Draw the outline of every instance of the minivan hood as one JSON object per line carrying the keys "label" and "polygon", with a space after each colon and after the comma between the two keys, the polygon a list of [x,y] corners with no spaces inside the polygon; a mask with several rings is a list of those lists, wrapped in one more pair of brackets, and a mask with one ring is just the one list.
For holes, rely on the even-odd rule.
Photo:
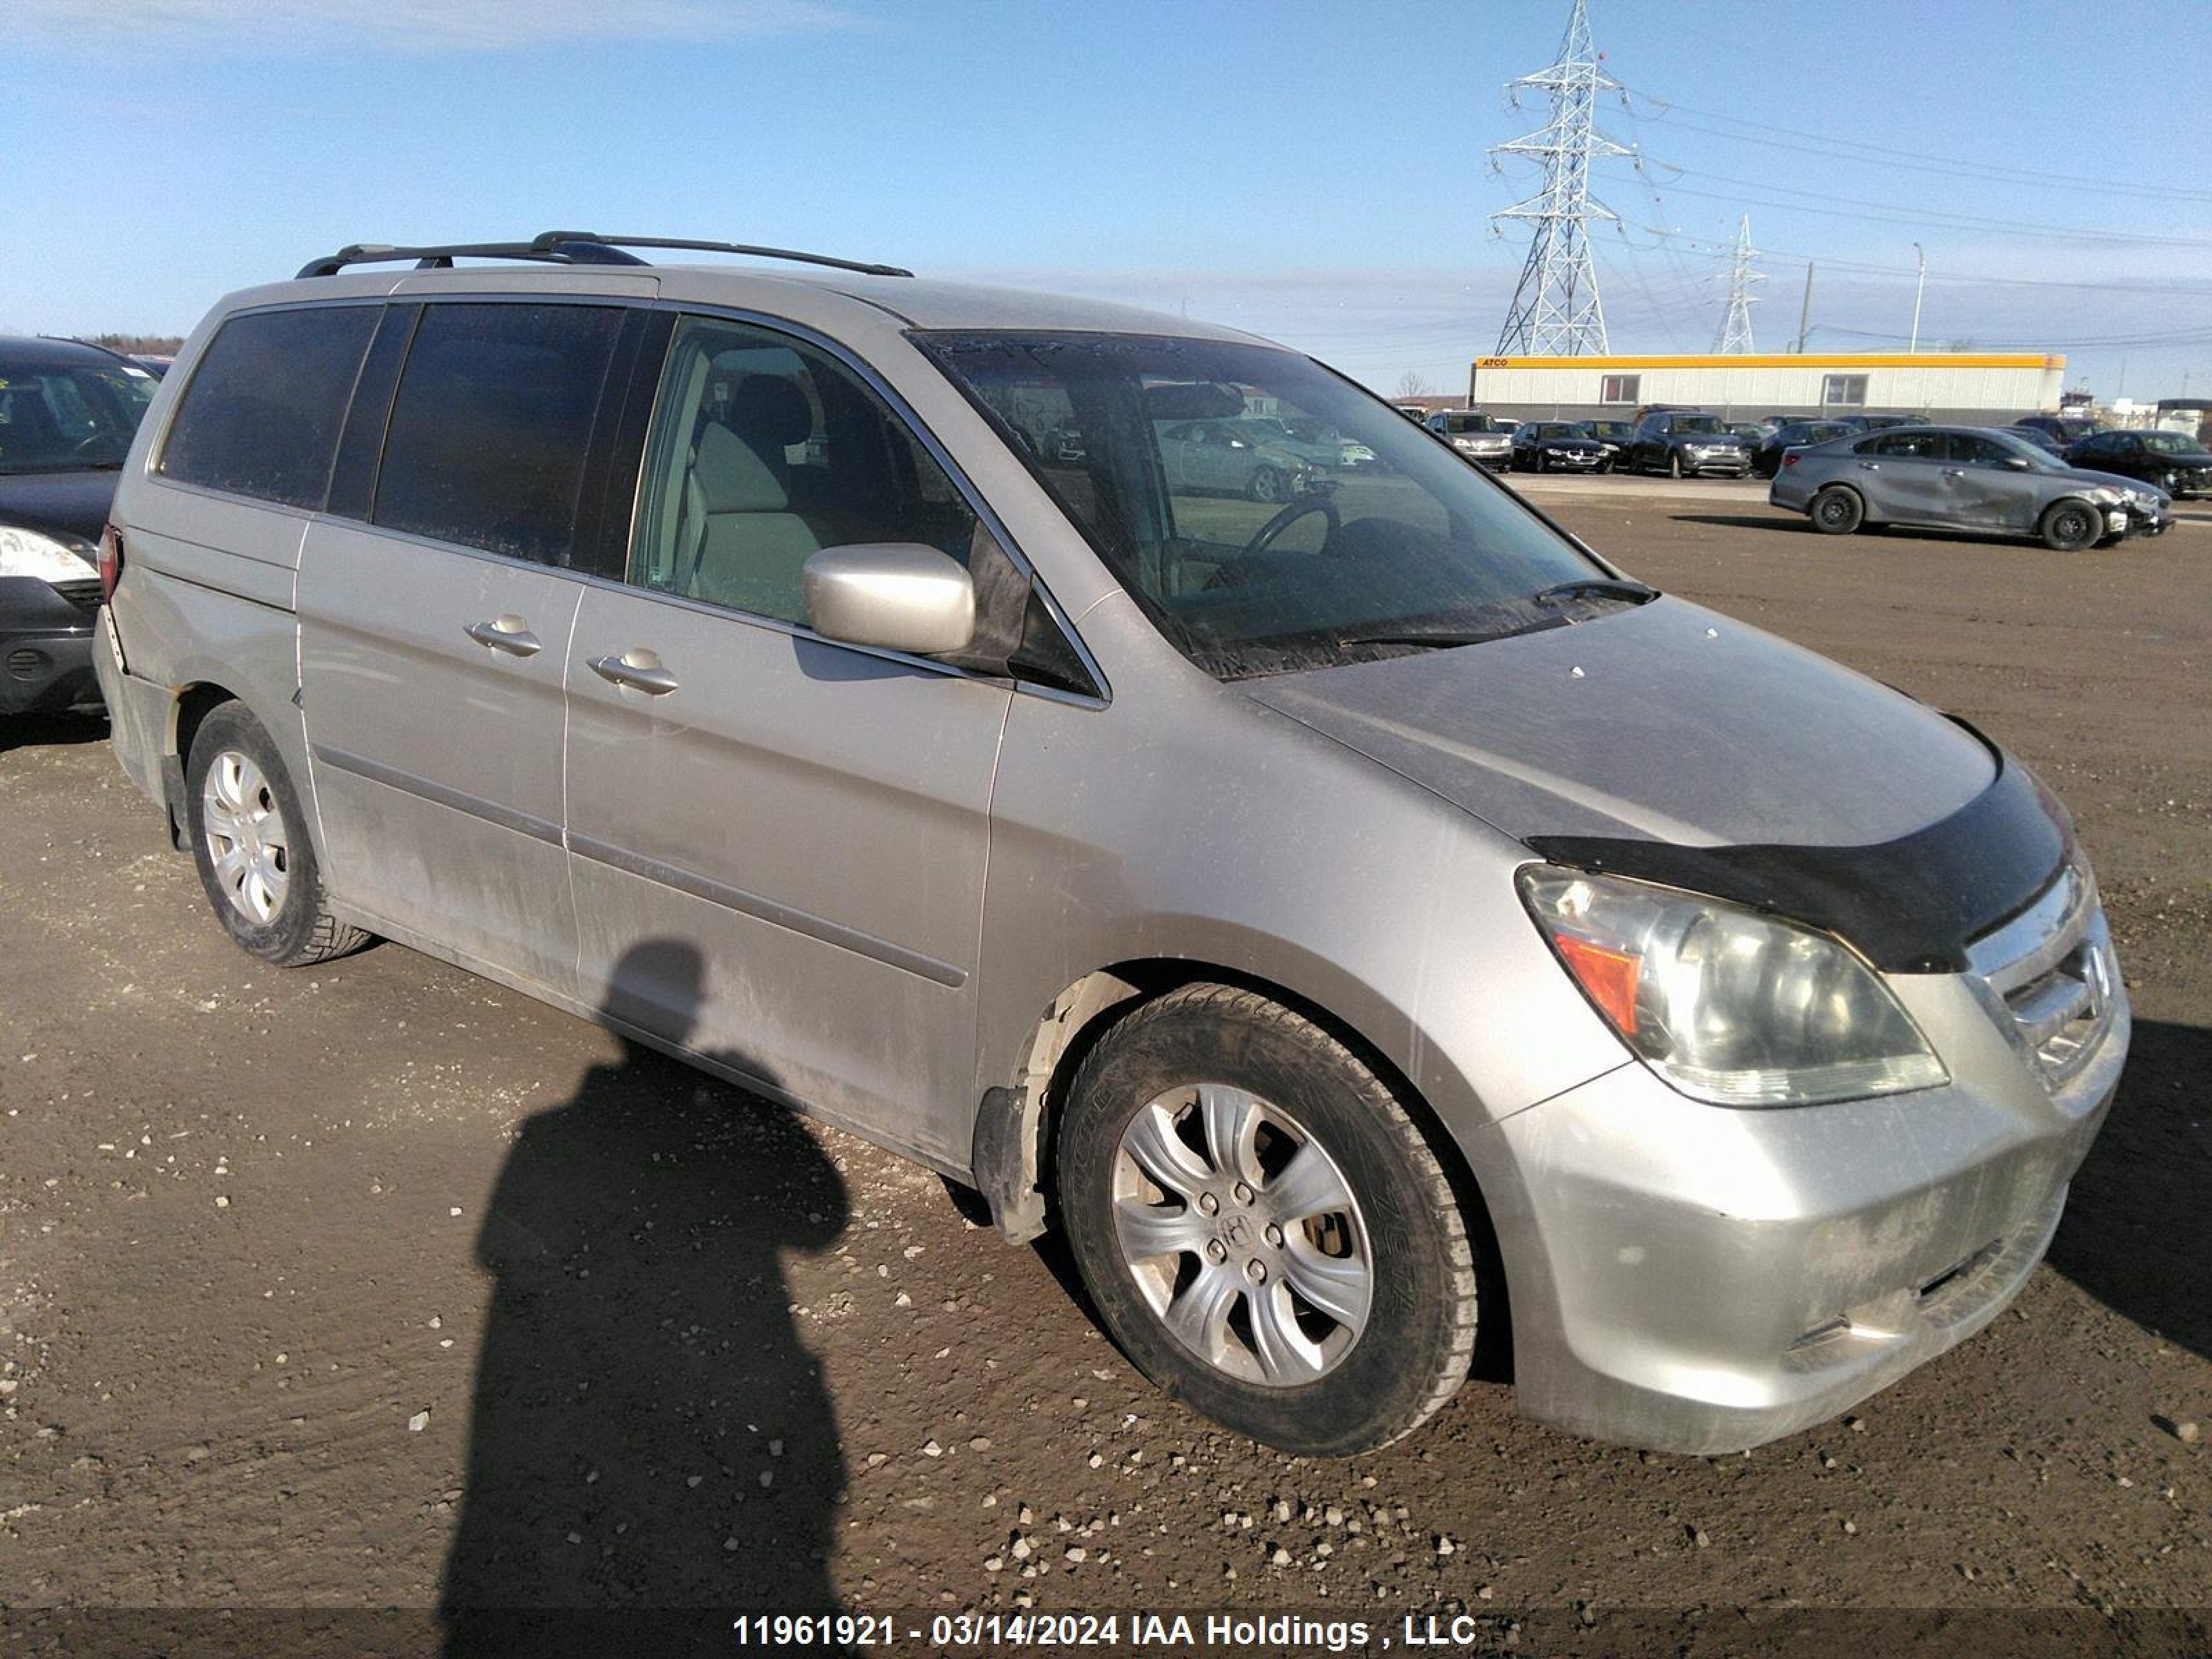
{"label": "minivan hood", "polygon": [[1541,836],[1623,836],[1686,845],[1868,846],[1896,839],[1952,814],[1989,787],[1997,770],[1990,750],[1966,731],[1911,698],[1756,629],[1679,599],[1664,598],[1581,623],[1476,645],[1240,683],[1249,696],[1441,795],[1519,841]]}

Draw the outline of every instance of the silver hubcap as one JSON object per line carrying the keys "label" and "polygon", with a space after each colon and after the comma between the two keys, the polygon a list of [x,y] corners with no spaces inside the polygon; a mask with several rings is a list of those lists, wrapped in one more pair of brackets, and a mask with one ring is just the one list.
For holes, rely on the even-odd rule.
{"label": "silver hubcap", "polygon": [[1145,1299],[1180,1344],[1216,1368],[1247,1382],[1285,1388],[1311,1382],[1338,1364],[1357,1342],[1370,1315],[1373,1280],[1371,1249],[1360,1208],[1338,1167],[1316,1139],[1281,1109],[1233,1085],[1207,1083],[1170,1090],[1141,1107],[1122,1135],[1114,1170],[1115,1218],[1119,1247]]}
{"label": "silver hubcap", "polygon": [[204,830],[217,884],[237,912],[258,925],[270,924],[283,905],[289,883],[289,831],[266,778],[252,758],[234,750],[219,753],[205,776],[202,797]]}

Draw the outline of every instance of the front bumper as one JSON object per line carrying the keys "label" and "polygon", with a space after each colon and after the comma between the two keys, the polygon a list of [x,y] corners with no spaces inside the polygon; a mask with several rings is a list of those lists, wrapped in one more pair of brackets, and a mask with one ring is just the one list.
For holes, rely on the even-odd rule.
{"label": "front bumper", "polygon": [[[27,576],[0,577],[0,715],[61,711],[100,702],[92,665],[93,620],[81,596],[64,592],[45,581]],[[90,584],[94,605],[97,603],[97,584]]]}
{"label": "front bumper", "polygon": [[1892,982],[1952,1071],[1949,1085],[1884,1099],[1773,1110],[1733,1110],[1692,1103],[1634,1061],[1496,1125],[1511,1174],[1498,1220],[1513,1295],[1516,1393],[1524,1414],[1574,1432],[1662,1450],[1711,1455],[1760,1444],[1833,1417],[1983,1328],[2016,1295],[2049,1245],[2071,1180],[2106,1113],[2129,1044],[2129,1014],[2115,979],[2110,1018],[2087,1060],[2055,1088],[2040,1082],[1961,975],[1893,977]]}
{"label": "front bumper", "polygon": [[1740,454],[1698,456],[1678,451],[1676,454],[1684,476],[1722,476],[1741,478],[1750,472],[1750,459]]}
{"label": "front bumper", "polygon": [[2161,507],[2146,508],[2132,506],[2126,509],[2127,526],[2123,533],[2126,535],[2145,535],[2154,537],[2164,534],[2174,522],[2171,509]]}

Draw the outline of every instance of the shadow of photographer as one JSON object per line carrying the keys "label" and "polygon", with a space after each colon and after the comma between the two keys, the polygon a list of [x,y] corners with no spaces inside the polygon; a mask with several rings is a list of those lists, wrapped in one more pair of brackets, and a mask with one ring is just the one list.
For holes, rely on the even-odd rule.
{"label": "shadow of photographer", "polygon": [[[624,1038],[619,1061],[591,1068],[571,1098],[526,1121],[501,1170],[476,1248],[494,1283],[476,1376],[465,1486],[440,1599],[448,1655],[542,1650],[545,1634],[575,1629],[544,1609],[831,1609],[836,1600],[827,1564],[846,1475],[834,1411],[818,1364],[796,1331],[781,1262],[786,1252],[825,1249],[842,1231],[848,1208],[843,1180],[797,1118]],[[681,1038],[696,1022],[705,965],[690,945],[658,939],[632,948],[617,970],[617,986],[647,988],[661,1028]]]}

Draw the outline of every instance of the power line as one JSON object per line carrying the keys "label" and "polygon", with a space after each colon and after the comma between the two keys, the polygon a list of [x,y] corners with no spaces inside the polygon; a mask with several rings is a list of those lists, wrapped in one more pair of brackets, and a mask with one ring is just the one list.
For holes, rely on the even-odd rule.
{"label": "power line", "polygon": [[[1930,228],[1977,231],[2008,231],[2068,240],[2102,242],[2118,241],[2192,248],[2212,253],[2212,240],[2054,225],[1959,215],[1937,216],[1871,213],[1750,197],[1738,191],[1716,192],[1670,183],[1668,188],[1674,193],[1741,204],[1761,205],[1788,212]],[[1758,181],[1740,180],[1659,162],[1671,171],[1749,188],[1803,195],[1814,200],[1857,204],[1870,207],[1886,205],[1857,198],[1833,197]]]}
{"label": "power line", "polygon": [[[1923,152],[1753,121],[1742,117],[1697,108],[1623,85],[1624,107],[1634,118],[1660,119],[1677,112],[1739,126],[1809,141],[1823,148],[1815,152],[1838,160],[1864,159],[1835,154],[1839,150],[1856,149],[1872,152],[1899,166],[1934,171],[1939,164],[1928,162]],[[1959,169],[1989,175],[2010,175],[2014,182],[2066,185],[2112,191],[2156,191],[2191,200],[2212,202],[2212,191],[2167,191],[2157,186],[2133,186],[2081,175],[2069,175],[1996,163],[1961,161],[1954,164]],[[1658,117],[1638,117],[1627,98],[1639,98],[1659,109]],[[1717,136],[1738,137],[1726,132]]]}
{"label": "power line", "polygon": [[[2101,196],[2131,196],[2157,200],[2194,203],[2212,202],[2212,194],[2159,186],[2087,181],[2067,183],[2030,178],[2017,178],[1981,167],[1850,155],[1824,145],[1801,144],[1760,136],[1755,141],[1764,147],[1814,155],[1827,161],[1976,180],[2069,191],[2093,191]],[[1746,135],[1692,121],[1668,120],[1668,128],[1700,132],[1740,144],[1748,142]],[[1632,113],[1632,119],[1650,119]]]}
{"label": "power line", "polygon": [[[1928,281],[1977,286],[1993,284],[2076,290],[2110,295],[2176,295],[2212,298],[2212,285],[2075,281],[1987,274],[1929,272]],[[1915,268],[1845,258],[1831,254],[1771,249],[1765,250],[1773,258],[1820,262],[1824,267],[1862,274],[1914,276]],[[1623,226],[1662,240],[1670,246],[1675,243],[1704,244],[1681,249],[1687,257],[1720,260],[1730,257],[1727,246],[1677,231],[1646,225]]]}
{"label": "power line", "polygon": [[[2194,343],[2212,341],[2212,328],[2110,336],[2045,336],[2031,341],[1974,339],[1977,349],[2040,350],[2054,346],[2074,348],[2110,348]],[[1906,339],[1905,336],[1887,332],[1846,328],[1832,325],[1818,325],[1809,331],[1894,343]]]}

